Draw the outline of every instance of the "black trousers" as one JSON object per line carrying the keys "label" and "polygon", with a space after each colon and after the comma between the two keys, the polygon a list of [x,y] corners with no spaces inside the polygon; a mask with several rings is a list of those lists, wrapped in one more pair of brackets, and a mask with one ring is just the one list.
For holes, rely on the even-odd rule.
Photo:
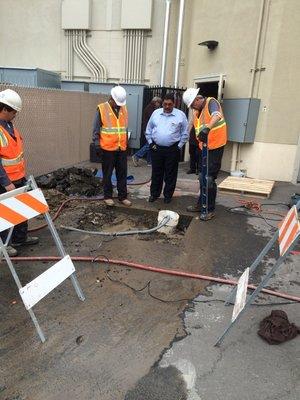
{"label": "black trousers", "polygon": [[[26,241],[28,228],[28,223],[29,222],[25,221],[15,226],[10,241],[13,243],[21,243]],[[27,182],[25,178],[22,178],[19,180],[11,182],[15,185],[16,188],[18,188],[26,185],[26,181]],[[5,230],[0,233],[0,236],[3,242],[6,240],[9,230]],[[0,194],[6,193],[5,187],[1,186],[0,187]]]}
{"label": "black trousers", "polygon": [[199,145],[195,143],[191,143],[190,141],[189,146],[190,164],[190,170],[194,172],[199,171],[199,164],[200,152]]}
{"label": "black trousers", "polygon": [[[214,211],[217,192],[217,186],[215,181],[217,177],[221,167],[222,158],[224,150],[224,146],[219,148],[208,151],[208,212]],[[200,149],[199,177],[200,185],[200,191],[202,191],[202,181],[201,177],[202,163],[202,153]],[[201,205],[201,194],[197,203]]]}
{"label": "black trousers", "polygon": [[112,198],[113,192],[113,187],[111,181],[112,173],[115,168],[116,173],[117,185],[118,197],[120,201],[121,201],[127,198],[127,151],[109,151],[103,150],[102,166],[103,178],[103,182],[104,198],[108,199]]}
{"label": "black trousers", "polygon": [[169,147],[157,146],[157,150],[151,150],[152,168],[152,173],[150,191],[151,196],[158,198],[162,192],[163,182],[165,182],[163,193],[165,198],[172,198],[176,185],[178,171],[178,167],[180,156],[180,151],[178,147],[178,143],[176,143]]}

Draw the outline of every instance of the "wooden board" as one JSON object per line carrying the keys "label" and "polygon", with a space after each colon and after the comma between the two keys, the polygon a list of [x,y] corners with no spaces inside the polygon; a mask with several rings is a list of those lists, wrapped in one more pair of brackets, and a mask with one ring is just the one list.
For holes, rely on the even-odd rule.
{"label": "wooden board", "polygon": [[275,181],[253,179],[249,178],[235,177],[229,176],[220,183],[218,187],[221,192],[236,194],[256,195],[256,196],[268,198],[270,195],[274,185]]}

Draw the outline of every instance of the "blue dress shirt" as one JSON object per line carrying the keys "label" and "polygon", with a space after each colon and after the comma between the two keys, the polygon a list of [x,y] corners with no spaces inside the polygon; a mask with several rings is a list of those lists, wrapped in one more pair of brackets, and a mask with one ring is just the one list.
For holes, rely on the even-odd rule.
{"label": "blue dress shirt", "polygon": [[161,107],[153,112],[148,122],[145,135],[148,142],[150,144],[153,142],[160,146],[164,146],[168,147],[173,145],[174,143],[178,142],[178,147],[181,148],[187,141],[189,136],[188,127],[188,122],[185,114],[180,110],[174,107],[171,113],[165,113]]}

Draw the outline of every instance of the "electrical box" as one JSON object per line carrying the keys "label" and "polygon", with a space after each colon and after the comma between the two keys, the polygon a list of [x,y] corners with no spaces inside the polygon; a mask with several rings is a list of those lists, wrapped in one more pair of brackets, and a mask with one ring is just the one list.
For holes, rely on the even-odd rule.
{"label": "electrical box", "polygon": [[242,143],[254,143],[259,111],[260,105],[260,99],[252,98],[238,98],[234,99],[223,99],[222,107],[227,125],[228,135],[228,140],[230,141]]}
{"label": "electrical box", "polygon": [[62,0],[62,29],[67,30],[73,29],[90,30],[91,28],[91,0]]}
{"label": "electrical box", "polygon": [[151,30],[152,12],[152,0],[122,0],[121,19],[121,29],[140,29]]}

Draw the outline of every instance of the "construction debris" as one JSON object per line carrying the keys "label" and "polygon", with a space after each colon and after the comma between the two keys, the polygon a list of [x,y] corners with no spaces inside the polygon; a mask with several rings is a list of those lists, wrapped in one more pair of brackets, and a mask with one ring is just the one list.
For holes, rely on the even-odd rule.
{"label": "construction debris", "polygon": [[100,179],[96,177],[94,171],[89,169],[83,168],[72,167],[66,169],[62,168],[48,174],[36,178],[36,181],[39,187],[43,189],[56,189],[61,192],[69,196],[70,195],[77,196],[79,195],[91,197],[92,196],[97,196],[101,195],[103,191],[102,187],[102,183]]}

